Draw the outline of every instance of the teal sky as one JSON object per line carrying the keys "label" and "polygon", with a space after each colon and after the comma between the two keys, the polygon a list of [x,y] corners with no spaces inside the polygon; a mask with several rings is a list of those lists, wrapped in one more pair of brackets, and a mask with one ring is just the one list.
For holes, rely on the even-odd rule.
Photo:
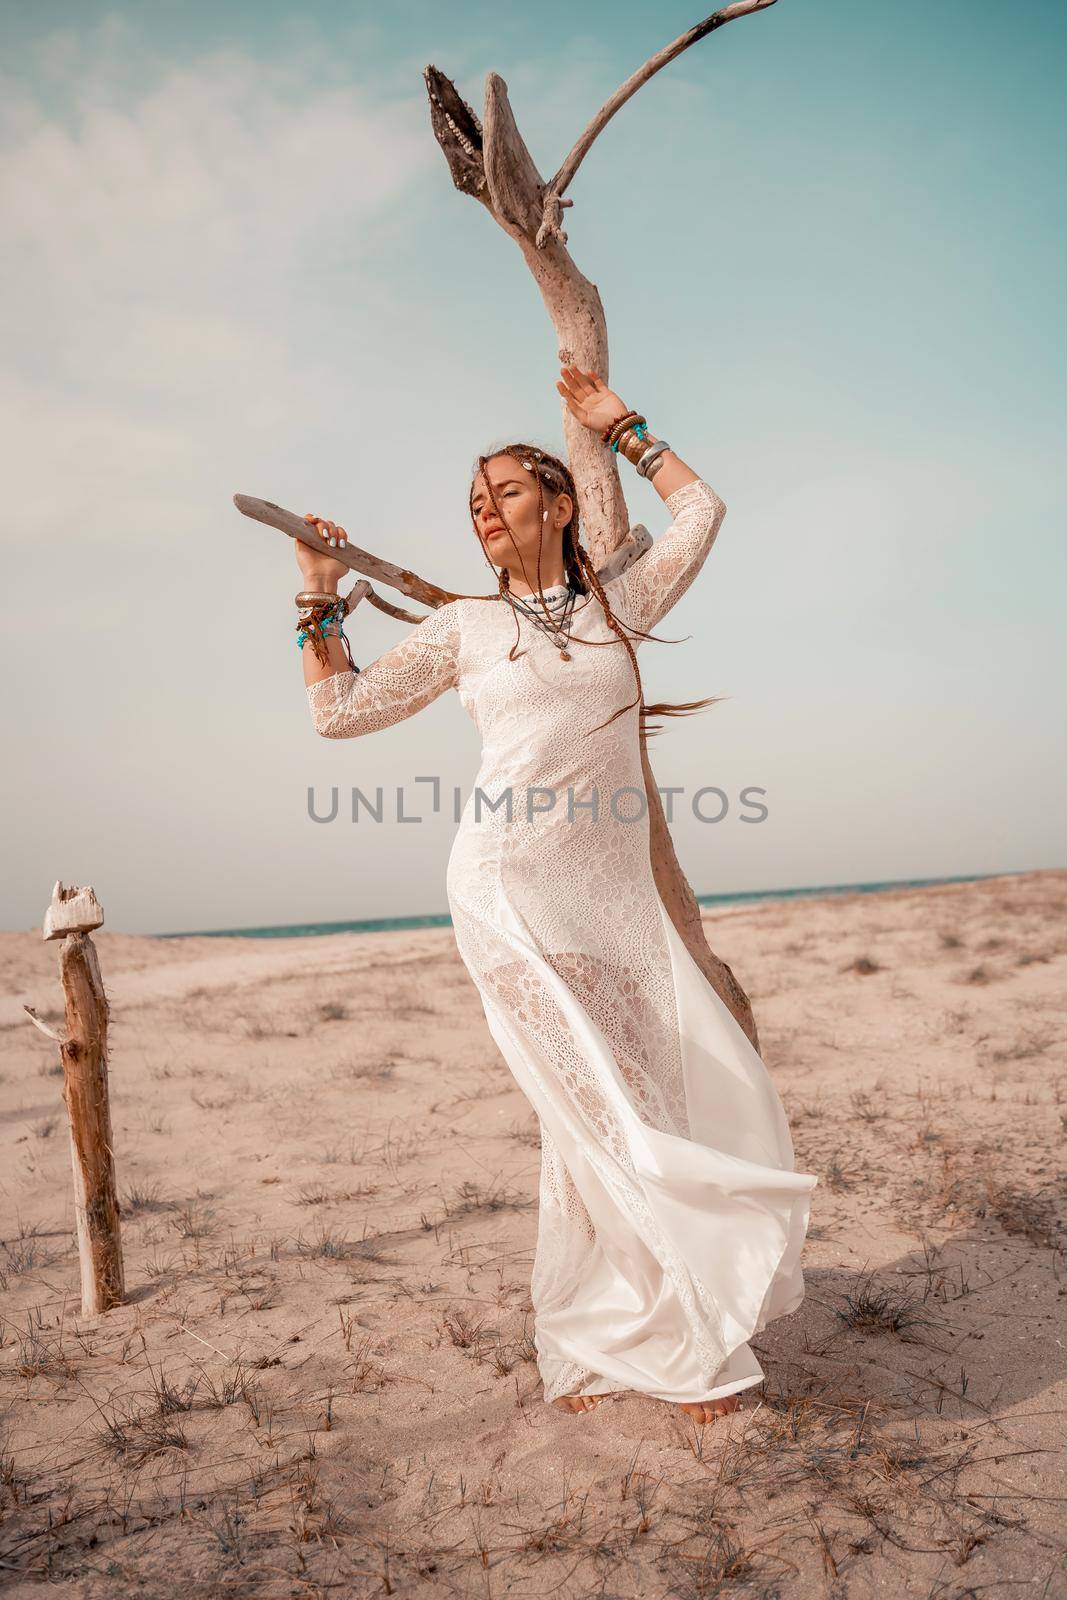
{"label": "teal sky", "polygon": [[[416,826],[310,822],[306,789],[409,786],[430,772],[467,794],[477,767],[478,735],[454,695],[372,739],[332,743],[314,736],[289,619],[298,574],[289,542],[236,514],[235,490],[344,520],[355,540],[457,590],[486,589],[490,577],[465,515],[468,477],[476,452],[513,435],[562,446],[554,334],[520,253],[477,203],[455,191],[430,129],[421,70],[437,64],[480,114],[487,71],[505,78],[519,126],[546,177],[615,86],[702,13],[681,4],[492,5],[285,3],[15,4],[0,3],[0,208],[6,287],[0,306],[8,596],[3,643],[7,704],[5,928],[38,926],[55,880],[94,883],[112,928],[143,932],[442,912],[451,815]],[[671,724],[651,744],[660,784],[723,787],[735,808],[715,827],[681,814],[672,831],[698,893],[1064,866],[1064,516],[1064,128],[1067,11],[1047,0],[1010,9],[982,0],[862,6],[840,0],[785,0],[700,42],[643,88],[602,133],[570,189],[569,248],[605,300],[611,341],[610,381],[727,501],[728,517],[703,573],[660,631],[685,643],[642,650],[647,698],[730,697],[708,713]],[[348,637],[364,665],[401,636],[401,625],[361,612]],[[630,516],[661,535],[669,520],[657,494],[628,474]],[[767,822],[742,824],[735,799],[746,785],[766,789]]]}

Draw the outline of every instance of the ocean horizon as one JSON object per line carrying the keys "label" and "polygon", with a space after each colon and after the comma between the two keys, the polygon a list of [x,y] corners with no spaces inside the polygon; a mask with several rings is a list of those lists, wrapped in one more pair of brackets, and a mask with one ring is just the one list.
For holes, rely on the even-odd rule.
{"label": "ocean horizon", "polygon": [[[368,933],[453,925],[448,913],[440,913],[332,922],[322,922],[236,928],[186,930],[156,934],[160,938],[205,937],[237,937],[260,938],[307,937],[356,932]],[[874,894],[885,891],[983,881],[992,878],[1018,876],[1022,872],[1006,872],[880,881],[863,883],[816,885],[695,896],[700,906],[731,907],[767,901],[787,901],[801,898],[851,894]]]}

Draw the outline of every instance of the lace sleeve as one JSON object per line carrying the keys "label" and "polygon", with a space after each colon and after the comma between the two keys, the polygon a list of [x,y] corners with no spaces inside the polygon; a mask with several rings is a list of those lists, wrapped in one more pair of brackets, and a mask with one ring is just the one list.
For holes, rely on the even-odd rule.
{"label": "lace sleeve", "polygon": [[674,520],[667,532],[654,541],[650,550],[605,588],[609,601],[621,600],[621,617],[633,627],[645,632],[651,631],[685,593],[699,572],[714,542],[726,511],[726,505],[707,483],[699,478],[668,495],[664,502]]}
{"label": "lace sleeve", "polygon": [[436,609],[391,648],[358,673],[345,669],[306,687],[315,731],[327,738],[352,738],[383,729],[421,710],[458,682],[459,623],[457,602],[451,601]]}

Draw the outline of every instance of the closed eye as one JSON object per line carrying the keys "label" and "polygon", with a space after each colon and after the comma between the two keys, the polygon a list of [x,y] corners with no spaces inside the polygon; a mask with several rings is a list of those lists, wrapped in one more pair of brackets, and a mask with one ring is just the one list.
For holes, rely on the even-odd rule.
{"label": "closed eye", "polygon": [[[519,492],[517,489],[506,490],[503,495],[498,498],[503,498],[513,496]],[[480,499],[474,503],[474,509],[476,513],[482,508],[482,503]]]}

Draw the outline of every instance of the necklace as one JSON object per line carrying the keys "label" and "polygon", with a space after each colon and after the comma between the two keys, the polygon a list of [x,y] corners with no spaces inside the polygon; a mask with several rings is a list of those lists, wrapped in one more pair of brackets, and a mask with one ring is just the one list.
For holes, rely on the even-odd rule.
{"label": "necklace", "polygon": [[573,658],[566,647],[571,641],[572,635],[568,625],[578,597],[577,590],[561,584],[540,592],[540,598],[549,612],[549,617],[529,603],[529,598],[514,595],[507,591],[507,599],[514,609],[526,617],[552,640],[559,650],[561,660],[569,661]]}

